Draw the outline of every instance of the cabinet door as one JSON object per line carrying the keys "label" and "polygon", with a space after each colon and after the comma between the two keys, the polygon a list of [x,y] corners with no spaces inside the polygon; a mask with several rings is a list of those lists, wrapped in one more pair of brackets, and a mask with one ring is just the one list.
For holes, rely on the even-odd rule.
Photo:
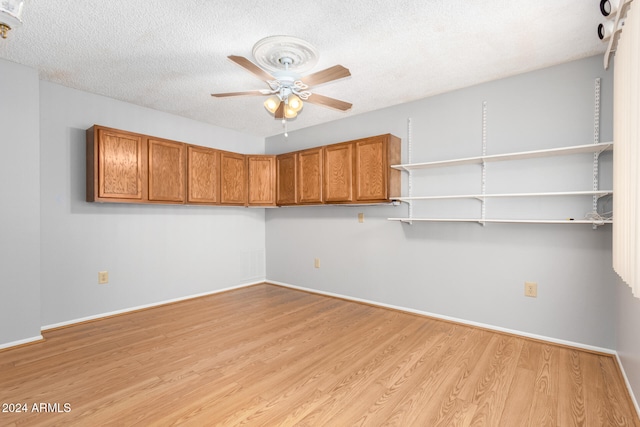
{"label": "cabinet door", "polygon": [[146,181],[144,171],[144,166],[146,162],[146,154],[142,135],[96,126],[87,130],[87,188],[87,201],[113,201],[140,202],[146,197],[145,190]]}
{"label": "cabinet door", "polygon": [[187,146],[187,202],[201,204],[218,204],[220,201],[220,155],[219,151],[208,148],[196,146]]}
{"label": "cabinet door", "polygon": [[324,201],[327,203],[340,203],[353,201],[353,143],[342,143],[326,146],[324,152]]}
{"label": "cabinet door", "polygon": [[383,200],[387,198],[387,172],[386,139],[382,138],[366,138],[366,139],[355,141],[356,185],[356,200],[361,201]]}
{"label": "cabinet door", "polygon": [[184,203],[185,199],[185,145],[182,143],[171,141],[155,139],[148,139],[149,199],[151,201],[177,203]]}
{"label": "cabinet door", "polygon": [[276,177],[277,205],[291,205],[296,203],[297,199],[297,184],[296,180],[297,162],[297,153],[288,153],[276,156]]}
{"label": "cabinet door", "polygon": [[322,166],[323,160],[322,151],[322,147],[297,152],[298,164],[298,183],[297,187],[298,191],[298,203],[305,204],[322,204]]}
{"label": "cabinet door", "polygon": [[251,155],[247,157],[248,179],[248,205],[253,206],[275,206],[276,202],[275,191],[275,169],[276,157],[269,155]]}
{"label": "cabinet door", "polygon": [[355,176],[356,202],[388,201],[391,196],[397,196],[400,191],[400,171],[390,168],[391,164],[400,163],[400,140],[396,137],[389,135],[380,136],[354,141],[355,153]]}
{"label": "cabinet door", "polygon": [[230,152],[220,152],[221,174],[221,203],[229,205],[246,205],[247,201],[247,183],[246,160],[244,155]]}

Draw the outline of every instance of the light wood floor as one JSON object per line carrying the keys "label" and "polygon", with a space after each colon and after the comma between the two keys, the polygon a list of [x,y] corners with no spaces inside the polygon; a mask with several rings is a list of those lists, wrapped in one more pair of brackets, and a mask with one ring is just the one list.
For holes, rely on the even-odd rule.
{"label": "light wood floor", "polygon": [[[92,426],[115,425],[186,425],[345,426],[358,425],[377,426],[640,426],[614,358],[404,313],[268,285],[259,285],[47,332],[45,342],[0,352],[0,403],[27,404],[27,413],[0,413],[0,425],[73,425]],[[71,412],[33,413],[33,403],[58,403],[61,412],[67,403]]]}

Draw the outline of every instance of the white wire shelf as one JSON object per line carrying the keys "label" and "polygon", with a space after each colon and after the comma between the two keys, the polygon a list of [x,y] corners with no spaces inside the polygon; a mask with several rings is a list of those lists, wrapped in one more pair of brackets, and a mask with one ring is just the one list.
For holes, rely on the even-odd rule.
{"label": "white wire shelf", "polygon": [[451,195],[431,196],[396,197],[392,197],[391,200],[406,201],[433,200],[456,199],[477,199],[482,200],[488,198],[537,197],[560,196],[596,196],[601,197],[613,194],[613,191],[609,190],[599,190],[597,191],[578,191],[556,192],[519,193],[484,194]]}
{"label": "white wire shelf", "polygon": [[490,162],[525,159],[565,155],[587,153],[597,153],[613,149],[613,142],[603,142],[605,143],[591,144],[557,148],[511,153],[463,158],[421,163],[413,163],[394,165],[390,166],[395,169],[409,171],[411,170],[450,166],[470,164],[481,164],[486,162]]}
{"label": "white wire shelf", "polygon": [[578,220],[570,219],[552,219],[548,220],[544,219],[492,219],[470,218],[388,218],[389,221],[397,221],[405,223],[422,222],[471,222],[483,224],[486,223],[520,223],[543,224],[582,224],[599,225],[612,224],[614,220],[592,220],[582,219]]}

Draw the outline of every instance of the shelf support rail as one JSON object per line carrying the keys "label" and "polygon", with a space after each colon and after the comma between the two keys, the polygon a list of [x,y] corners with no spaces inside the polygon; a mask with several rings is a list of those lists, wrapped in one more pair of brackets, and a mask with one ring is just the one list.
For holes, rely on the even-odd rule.
{"label": "shelf support rail", "polygon": [[[487,114],[487,103],[485,99],[482,104],[482,155],[484,159],[486,155],[487,141],[487,128],[486,124]],[[483,159],[482,162],[481,191],[482,196],[486,194],[486,163]],[[482,197],[481,202],[481,220],[480,224],[485,227],[486,211],[486,199]]]}
{"label": "shelf support rail", "polygon": [[[595,79],[594,98],[594,144],[600,143],[600,99],[601,81],[600,77]],[[593,157],[593,190],[594,192],[599,190],[599,158],[600,152],[594,152]],[[592,212],[594,215],[598,213],[598,201],[600,197],[594,193],[592,203]],[[592,228],[595,229],[599,226],[593,224]]]}
{"label": "shelf support rail", "polygon": [[[411,164],[412,162],[412,121],[410,117],[407,120],[407,143],[408,163]],[[412,171],[408,169],[408,194],[410,198],[413,196],[413,182]],[[412,225],[413,213],[413,205],[411,200],[408,200],[408,215],[409,219],[408,224]]]}

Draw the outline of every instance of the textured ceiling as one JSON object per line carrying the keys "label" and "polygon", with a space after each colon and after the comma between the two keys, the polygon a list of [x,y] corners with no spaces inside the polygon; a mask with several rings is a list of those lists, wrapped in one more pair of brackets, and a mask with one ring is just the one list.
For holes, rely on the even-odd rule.
{"label": "textured ceiling", "polygon": [[240,55],[251,59],[252,46],[262,38],[274,35],[290,35],[309,41],[320,52],[318,64],[308,74],[340,63],[351,70],[352,77],[312,88],[314,92],[354,103],[350,111],[342,112],[307,103],[299,116],[288,125],[290,131],[480,83],[601,53],[606,49],[595,33],[601,19],[597,0],[477,0],[473,1],[437,0],[322,0],[240,0],[223,2],[214,0],[156,0],[152,1],[98,0],[26,0],[22,26],[11,30],[6,40],[0,40],[0,57],[37,69],[41,79],[224,127],[264,137],[282,133],[282,124],[271,117],[262,106],[263,97],[212,98],[211,93],[264,89],[266,84],[228,59],[227,55]]}

